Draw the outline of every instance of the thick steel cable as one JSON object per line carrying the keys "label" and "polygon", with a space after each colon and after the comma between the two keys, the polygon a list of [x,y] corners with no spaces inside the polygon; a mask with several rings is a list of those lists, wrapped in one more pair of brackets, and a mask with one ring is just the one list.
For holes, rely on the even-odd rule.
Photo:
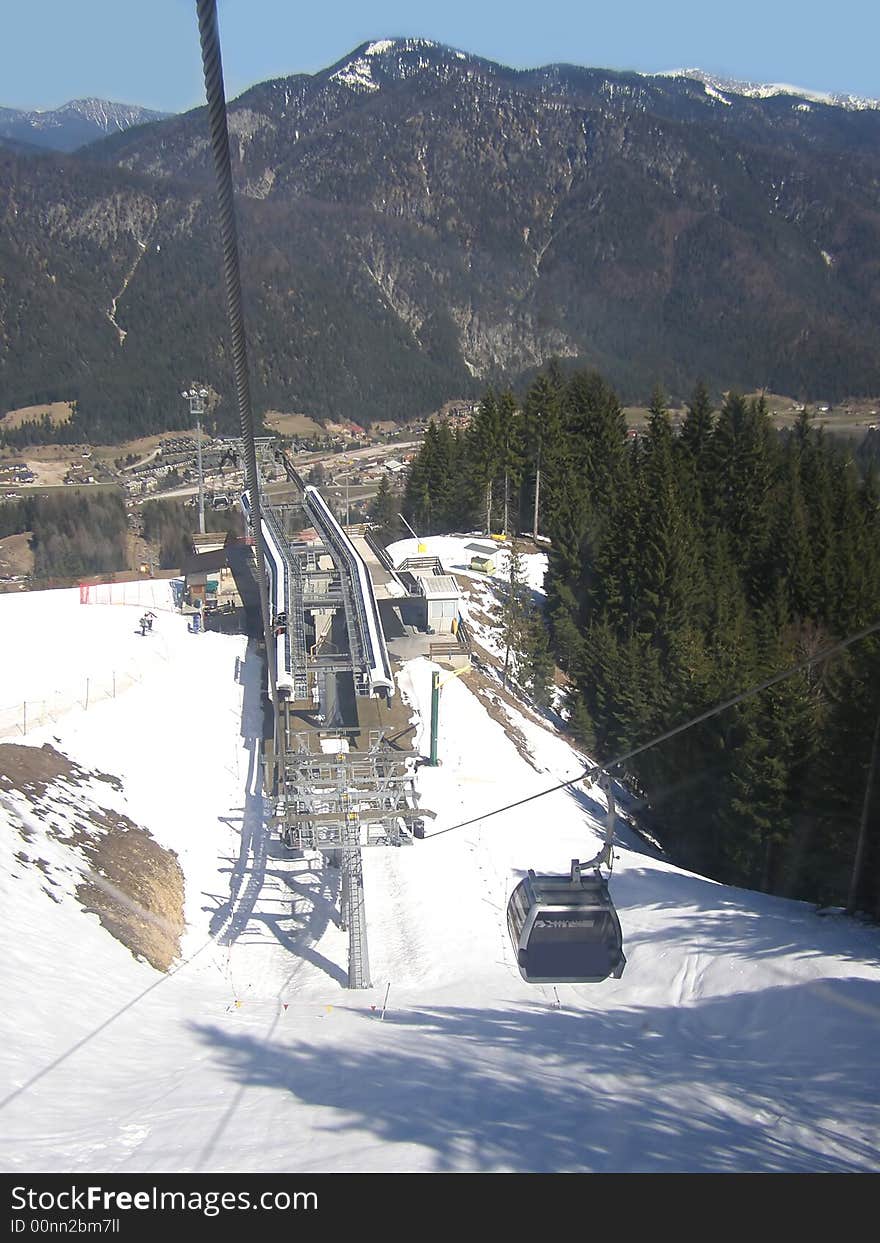
{"label": "thick steel cable", "polygon": [[268,595],[268,582],[262,546],[262,521],[256,457],[255,432],[251,401],[246,341],[243,318],[239,259],[224,85],[215,0],[196,0],[208,110],[210,137],[217,184],[217,205],[222,244],[228,316],[241,435],[245,451],[246,474],[257,563],[257,577],[267,662],[270,694],[274,702],[276,696],[277,673]]}
{"label": "thick steel cable", "polygon": [[632,758],[713,717],[810,667],[827,659],[875,633],[880,632],[880,620],[859,632],[821,651],[720,703],[691,719],[610,760],[591,764],[581,773],[572,778],[507,805],[488,811],[468,820],[426,835],[425,841],[469,826],[538,799],[562,789],[569,788],[586,779],[593,779]]}

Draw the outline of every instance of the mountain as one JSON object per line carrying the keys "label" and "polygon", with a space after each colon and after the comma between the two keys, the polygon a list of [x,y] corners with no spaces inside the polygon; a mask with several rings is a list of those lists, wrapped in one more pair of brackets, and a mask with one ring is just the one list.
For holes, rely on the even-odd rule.
{"label": "mountain", "polygon": [[[298,75],[255,85],[228,106],[233,165],[237,185],[245,302],[256,405],[367,420],[424,413],[451,396],[476,395],[489,382],[518,383],[551,356],[600,369],[626,398],[643,397],[657,380],[681,396],[703,375],[715,389],[762,386],[815,401],[880,392],[880,259],[880,110],[829,104],[785,94],[729,94],[690,75],[642,75],[560,65],[519,72],[435,43],[413,39],[370,42],[316,75]],[[222,411],[234,420],[205,110],[117,133],[65,159],[7,158],[0,164],[0,257],[13,276],[1,291],[0,390],[8,407],[57,396],[78,398],[80,426],[111,433],[119,423],[146,429],[179,419],[179,383],[197,374],[230,396]]]}
{"label": "mountain", "polygon": [[70,152],[109,134],[167,118],[170,114],[140,107],[92,98],[69,101],[55,110],[22,110],[0,107],[0,145],[6,146],[12,143],[24,143],[40,148]]}
{"label": "mountain", "polygon": [[710,94],[714,92],[730,93],[753,98],[766,98],[779,95],[789,96],[798,101],[797,106],[799,111],[808,111],[807,101],[842,107],[851,110],[880,109],[880,100],[848,94],[821,92],[788,84],[776,83],[769,84],[717,77],[698,68],[670,71],[655,76],[686,77],[701,82]]}

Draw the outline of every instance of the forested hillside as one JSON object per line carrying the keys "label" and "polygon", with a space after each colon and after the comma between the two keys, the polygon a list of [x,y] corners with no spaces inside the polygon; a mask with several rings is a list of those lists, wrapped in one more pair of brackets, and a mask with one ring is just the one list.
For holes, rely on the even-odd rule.
{"label": "forested hillside", "polygon": [[[765,99],[721,94],[691,79],[555,66],[520,72],[422,40],[387,40],[364,46],[325,71],[258,84],[229,105],[254,406],[364,422],[422,416],[452,398],[477,397],[487,383],[519,383],[557,355],[571,368],[597,367],[627,401],[646,400],[655,376],[682,398],[703,373],[717,388],[768,389],[819,402],[880,394],[878,267],[880,237],[880,109],[849,109],[782,94]],[[78,402],[70,436],[110,441],[177,425],[180,387],[197,377],[220,393],[220,427],[233,430],[235,415],[205,113],[198,111],[124,132],[70,157],[0,153],[0,411],[57,399]]]}
{"label": "forested hillside", "polygon": [[69,489],[54,495],[37,494],[23,499],[0,503],[0,537],[30,531],[34,558],[33,585],[48,585],[55,580],[98,573],[124,570],[129,567],[126,510],[121,494],[110,489]]}
{"label": "forested hillside", "polygon": [[[181,501],[172,499],[164,500],[145,500],[142,509],[144,539],[158,547],[159,568],[164,569],[180,569],[193,553],[193,528],[197,520],[195,510]],[[210,516],[210,529],[215,532],[231,531],[238,535],[244,534],[243,516],[237,507],[227,511],[211,511]]]}
{"label": "forested hillside", "polygon": [[[595,756],[608,758],[624,752],[880,619],[880,492],[871,459],[863,476],[848,450],[812,427],[806,411],[790,435],[773,431],[763,403],[731,392],[715,411],[703,386],[695,388],[680,434],[674,436],[662,392],[655,392],[646,433],[629,440],[617,396],[597,372],[581,372],[566,380],[552,367],[537,377],[520,408],[510,393],[487,392],[471,430],[454,437],[445,427],[432,427],[408,477],[404,513],[419,530],[531,528],[540,461],[539,531],[551,539],[546,609],[555,657],[569,678],[570,728]],[[685,865],[730,883],[823,902],[843,902],[848,896],[880,697],[880,643],[875,636],[633,759],[625,768],[664,844]],[[858,906],[880,914],[880,787],[877,781],[867,812],[867,848],[856,894]],[[539,633],[526,608],[519,646],[520,678],[538,698],[546,698],[547,673]]]}

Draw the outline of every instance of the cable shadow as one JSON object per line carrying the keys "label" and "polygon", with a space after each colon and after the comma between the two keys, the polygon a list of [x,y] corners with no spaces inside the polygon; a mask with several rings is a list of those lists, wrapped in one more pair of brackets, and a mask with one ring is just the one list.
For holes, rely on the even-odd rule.
{"label": "cable shadow", "polygon": [[269,833],[264,822],[262,787],[261,757],[264,726],[262,699],[263,665],[254,640],[250,638],[244,660],[237,660],[235,674],[243,688],[240,736],[246,740],[248,767],[244,782],[243,807],[231,810],[242,812],[239,826],[234,815],[218,817],[221,822],[236,828],[239,834],[238,853],[230,873],[228,896],[217,906],[210,919],[209,932],[219,945],[232,945],[247,926],[262,888],[268,854]]}
{"label": "cable shadow", "polygon": [[[251,641],[245,661],[238,664],[235,672],[244,688],[241,718],[241,734],[247,741],[248,769],[244,785],[244,806],[218,819],[239,833],[238,855],[230,860],[228,896],[204,895],[217,904],[210,918],[209,930],[219,945],[229,946],[240,940],[249,943],[262,940],[262,932],[294,956],[312,964],[336,982],[347,986],[347,973],[313,947],[331,922],[338,925],[339,875],[331,869],[321,869],[317,886],[296,880],[296,872],[277,866],[286,855],[265,823],[260,769],[264,723],[262,703],[262,664]],[[310,909],[282,914],[256,909],[267,882],[274,880],[278,886],[277,899],[287,895],[309,905]],[[314,876],[310,865],[306,873]],[[240,820],[234,813],[241,810]]]}
{"label": "cable shadow", "polygon": [[262,794],[252,792],[255,785],[258,791],[261,781],[259,747],[259,739],[249,739],[248,744],[248,768],[245,799],[239,838],[239,852],[230,873],[229,895],[212,915],[209,926],[210,935],[221,945],[233,944],[252,916],[264,881],[268,842],[268,832],[264,823]]}
{"label": "cable shadow", "polygon": [[[687,1007],[668,1006],[559,1011],[528,1004],[519,1010],[432,1007],[388,1014],[387,1021],[355,1045],[349,1024],[331,1041],[267,1042],[211,1025],[195,1025],[196,1035],[212,1048],[232,1083],[288,1092],[298,1107],[330,1109],[312,1124],[316,1132],[367,1132],[378,1144],[416,1145],[430,1149],[437,1170],[560,1172],[837,1172],[876,1170],[880,1096],[875,1054],[880,1003],[880,983],[860,978],[768,989],[710,999]],[[353,1011],[353,1021],[376,1022]],[[828,990],[841,1005],[830,1005]]]}

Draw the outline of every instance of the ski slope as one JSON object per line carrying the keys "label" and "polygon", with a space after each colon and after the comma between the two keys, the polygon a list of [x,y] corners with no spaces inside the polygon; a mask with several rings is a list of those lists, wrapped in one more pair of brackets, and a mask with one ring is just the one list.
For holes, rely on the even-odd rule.
{"label": "ski slope", "polygon": [[[100,779],[49,786],[36,813],[33,796],[0,782],[0,900],[4,910],[0,1168],[9,1172],[408,1171],[863,1171],[878,1169],[880,991],[879,930],[842,918],[818,918],[810,906],[725,887],[681,870],[622,834],[611,881],[629,963],[621,980],[592,986],[533,987],[519,978],[507,938],[504,907],[512,885],[528,867],[567,870],[570,858],[596,852],[604,808],[596,791],[565,792],[408,848],[367,851],[364,863],[372,990],[346,990],[347,938],[337,926],[338,873],[287,853],[265,833],[256,767],[260,674],[243,638],[192,633],[173,609],[169,584],[148,584],[158,616],[153,635],[139,635],[143,602],[81,606],[76,592],[0,595],[0,704],[59,691],[52,720],[0,740],[52,745],[85,768],[120,778],[121,790]],[[186,879],[186,927],[179,963],[166,975],[135,959],[73,896],[83,862],[69,834],[86,804],[125,814],[178,854]],[[529,764],[460,678],[443,686],[438,769],[419,768],[423,805],[436,811],[435,833],[580,772],[582,761],[559,737],[518,716],[532,758]],[[404,666],[398,686],[413,708],[425,753],[432,665],[421,658]],[[133,673],[125,687],[84,706],[80,685],[117,667]]]}

